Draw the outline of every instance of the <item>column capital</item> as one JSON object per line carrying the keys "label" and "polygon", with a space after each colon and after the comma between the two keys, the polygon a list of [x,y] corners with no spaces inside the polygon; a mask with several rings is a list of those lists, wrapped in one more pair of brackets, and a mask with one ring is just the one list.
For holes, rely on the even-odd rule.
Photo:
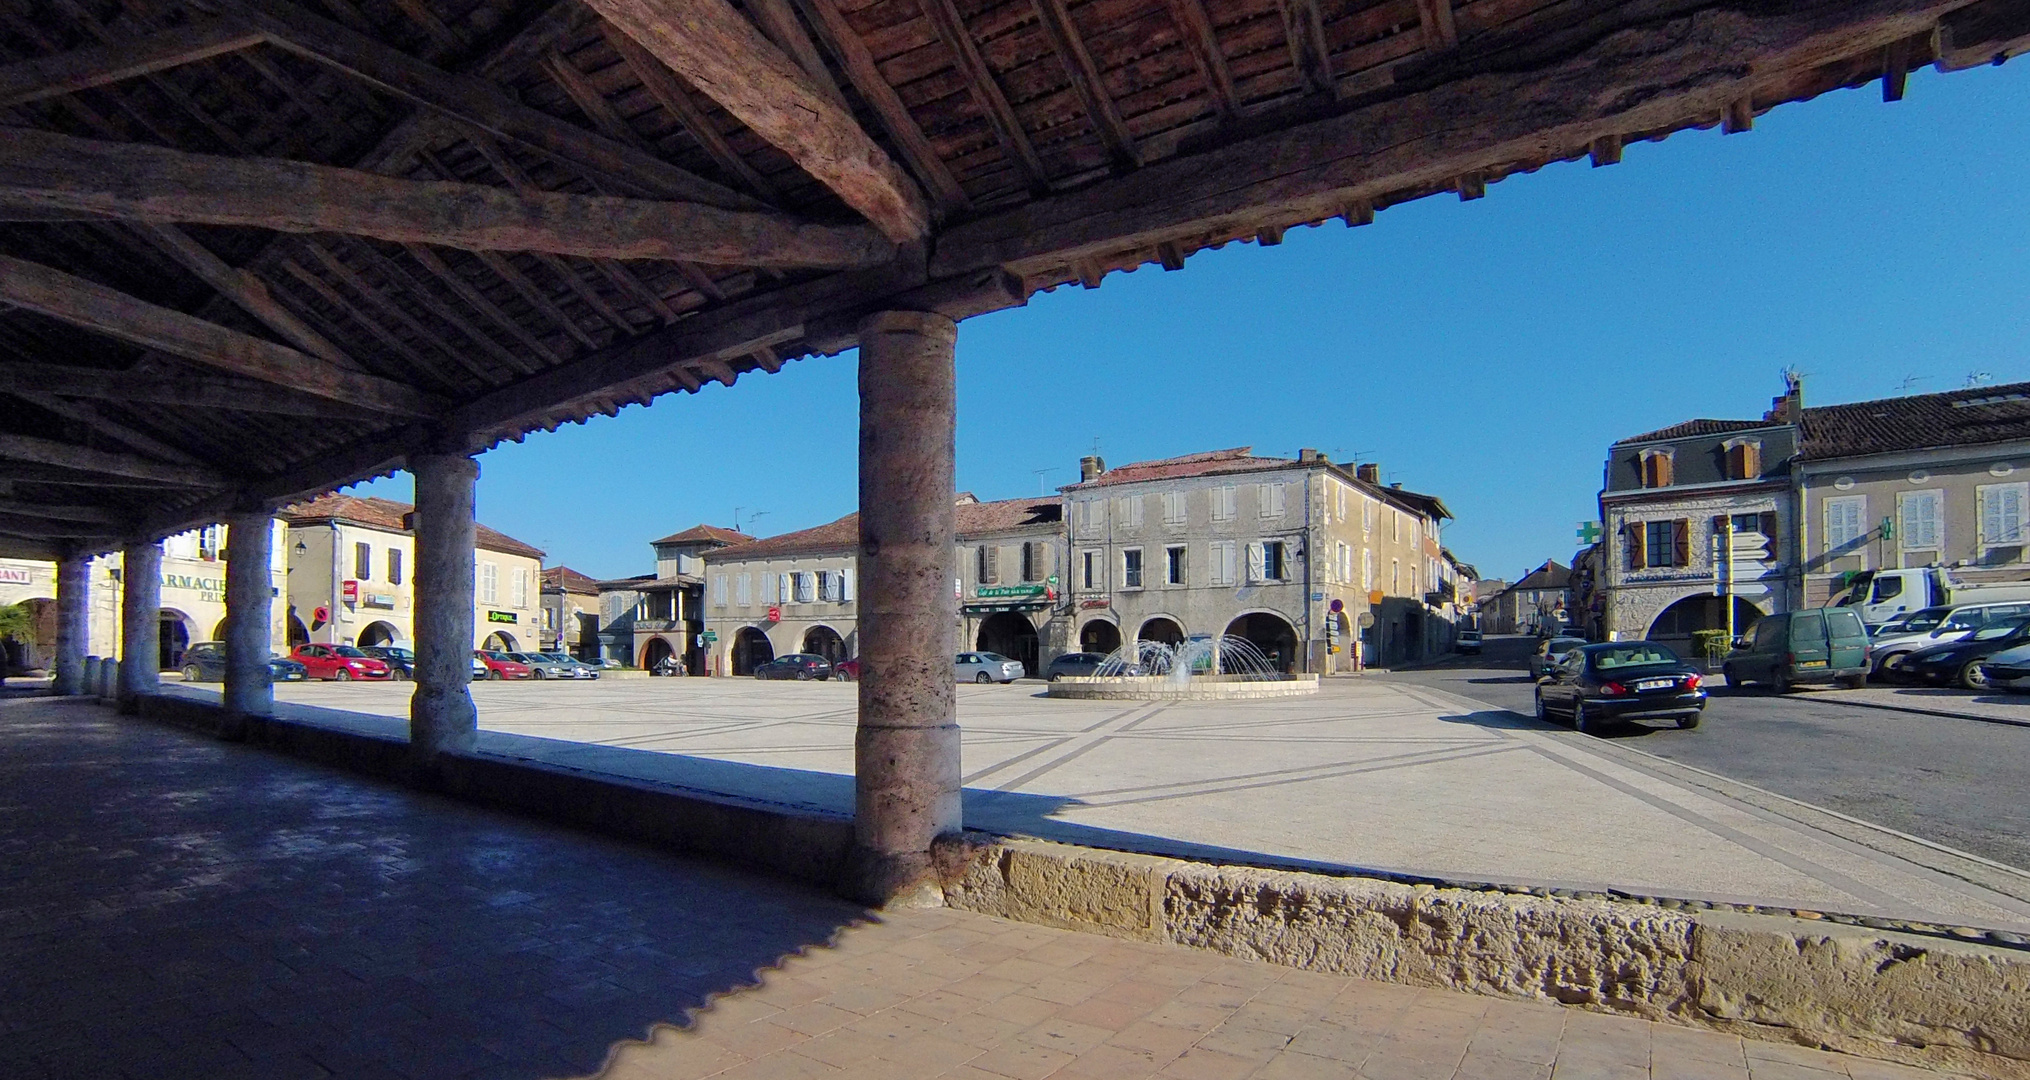
{"label": "column capital", "polygon": [[949,317],[934,312],[903,310],[876,311],[865,316],[858,323],[858,333],[863,339],[873,334],[894,333],[917,334],[944,342],[956,342],[957,324]]}

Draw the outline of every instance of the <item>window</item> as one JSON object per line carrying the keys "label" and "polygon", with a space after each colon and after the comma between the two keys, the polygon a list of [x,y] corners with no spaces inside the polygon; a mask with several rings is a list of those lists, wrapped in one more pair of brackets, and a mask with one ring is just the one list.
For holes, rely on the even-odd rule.
{"label": "window", "polygon": [[355,556],[354,577],[359,580],[371,580],[372,559],[371,544],[364,542],[356,542],[355,547]]}
{"label": "window", "polygon": [[1186,558],[1187,548],[1183,546],[1170,546],[1165,549],[1165,578],[1167,585],[1182,586],[1188,584]]}
{"label": "window", "polygon": [[1389,594],[1396,596],[1402,595],[1400,561],[1392,559],[1390,565],[1391,572]]}
{"label": "window", "polygon": [[1943,491],[1933,490],[1903,493],[1898,498],[1899,536],[1901,550],[1908,551],[1938,549],[1942,547],[1942,533],[1941,512]]}
{"label": "window", "polygon": [[854,588],[855,570],[850,567],[841,571],[837,575],[838,598],[840,603],[850,603],[854,601]]}
{"label": "window", "polygon": [[1761,474],[1761,444],[1758,440],[1736,439],[1723,444],[1726,478],[1734,480],[1748,480],[1758,478]]}
{"label": "window", "polygon": [[1087,590],[1094,590],[1099,588],[1097,570],[1100,552],[1088,550],[1081,552],[1081,588]]}
{"label": "window", "polygon": [[1372,591],[1374,582],[1374,563],[1372,550],[1363,548],[1362,556],[1361,588],[1365,591]]}
{"label": "window", "polygon": [[1104,498],[1095,498],[1075,504],[1075,517],[1081,534],[1091,536],[1100,534],[1104,530],[1106,502]]}
{"label": "window", "polygon": [[1237,512],[1237,488],[1233,486],[1223,486],[1213,490],[1211,494],[1212,498],[1211,517],[1215,522],[1229,522],[1235,519]]}
{"label": "window", "polygon": [[395,585],[403,584],[403,552],[397,548],[391,548],[387,550],[386,567],[386,577],[388,582]]}
{"label": "window", "polygon": [[1120,521],[1123,527],[1129,529],[1139,529],[1143,526],[1144,514],[1144,496],[1131,496],[1123,499],[1120,514]]}
{"label": "window", "polygon": [[720,573],[712,576],[711,582],[712,606],[724,608],[728,603],[727,575]]}
{"label": "window", "polygon": [[1336,545],[1336,580],[1343,583],[1351,580],[1352,570],[1351,547],[1345,543],[1341,542]]}
{"label": "window", "polygon": [[976,583],[984,585],[998,584],[998,547],[993,545],[981,545],[976,548]]}
{"label": "window", "polygon": [[737,606],[746,607],[751,606],[753,598],[750,574],[743,573],[735,576],[735,602]]}
{"label": "window", "polygon": [[1143,587],[1143,553],[1141,549],[1133,548],[1123,550],[1123,589],[1137,589]]}
{"label": "window", "polygon": [[1642,523],[1642,548],[1643,560],[1637,568],[1663,568],[1688,566],[1690,561],[1689,540],[1689,519],[1671,519]]}
{"label": "window", "polygon": [[1210,584],[1218,586],[1230,586],[1236,583],[1237,565],[1237,546],[1235,541],[1216,541],[1209,546],[1210,574]]}
{"label": "window", "polygon": [[521,608],[526,606],[527,592],[527,579],[526,568],[517,567],[512,570],[510,585],[510,607]]}
{"label": "window", "polygon": [[1343,523],[1348,519],[1348,493],[1349,489],[1342,485],[1334,484],[1333,488],[1336,496],[1337,512],[1337,520]]}
{"label": "window", "polygon": [[1672,451],[1666,449],[1642,451],[1640,455],[1640,469],[1642,486],[1646,488],[1669,487],[1673,483],[1674,471],[1674,464]]}
{"label": "window", "polygon": [[1826,543],[1828,552],[1839,552],[1858,545],[1866,538],[1866,495],[1827,498],[1824,503]]}
{"label": "window", "polygon": [[1021,578],[1023,582],[1034,582],[1042,578],[1042,546],[1039,542],[1024,541],[1021,546]]}
{"label": "window", "polygon": [[1392,529],[1391,542],[1400,543],[1402,539],[1402,528],[1404,517],[1402,511],[1391,509],[1391,515]]}
{"label": "window", "polygon": [[1186,492],[1167,492],[1162,494],[1163,516],[1164,523],[1168,526],[1183,526],[1186,522]]}
{"label": "window", "polygon": [[480,577],[480,594],[482,602],[490,604],[497,603],[498,591],[498,565],[491,562],[482,562],[479,567]]}
{"label": "window", "polygon": [[808,603],[813,602],[817,599],[816,576],[810,572],[799,572],[793,575],[795,601],[799,603]]}
{"label": "window", "polygon": [[1286,485],[1281,483],[1259,485],[1257,490],[1258,496],[1259,515],[1264,518],[1279,518],[1285,515]]}
{"label": "window", "polygon": [[1248,545],[1248,574],[1250,582],[1268,582],[1284,580],[1287,575],[1286,544],[1279,540],[1253,542]]}
{"label": "window", "polygon": [[1375,504],[1364,497],[1361,502],[1362,514],[1362,531],[1364,536],[1374,531],[1374,514]]}
{"label": "window", "polygon": [[1977,488],[1980,517],[1980,543],[1982,547],[1997,545],[2018,545],[2024,543],[2024,523],[2026,490],[2030,490],[2030,485],[2018,484],[1984,485]]}

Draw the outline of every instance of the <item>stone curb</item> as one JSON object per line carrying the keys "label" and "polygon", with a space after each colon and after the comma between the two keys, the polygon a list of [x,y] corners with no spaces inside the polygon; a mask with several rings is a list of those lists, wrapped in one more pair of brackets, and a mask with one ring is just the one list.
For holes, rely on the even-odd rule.
{"label": "stone curb", "polygon": [[948,904],[966,910],[1104,935],[1212,949],[1232,956],[1374,980],[1551,1001],[2006,1080],[2030,1078],[2030,954],[1988,945],[1809,919],[1582,898],[1567,898],[1209,864],[971,833],[941,841],[937,859]]}
{"label": "stone curb", "polygon": [[1857,707],[1967,720],[2002,725],[2030,728],[2030,720],[2021,720],[1974,713],[1851,699],[1844,699],[1839,703]]}

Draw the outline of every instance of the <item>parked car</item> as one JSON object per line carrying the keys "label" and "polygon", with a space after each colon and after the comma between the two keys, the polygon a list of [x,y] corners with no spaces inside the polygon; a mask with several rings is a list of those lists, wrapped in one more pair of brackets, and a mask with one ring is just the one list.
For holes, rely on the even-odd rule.
{"label": "parked car", "polygon": [[390,670],[390,677],[398,681],[414,679],[415,654],[409,649],[396,646],[361,646],[361,652],[386,662]]}
{"label": "parked car", "polygon": [[386,662],[368,655],[358,648],[346,645],[309,643],[296,646],[290,657],[306,667],[309,678],[342,681],[358,679],[382,681],[390,678],[390,670]]}
{"label": "parked car", "polygon": [[1596,733],[1610,722],[1655,718],[1673,719],[1680,729],[1697,728],[1707,701],[1701,674],[1665,645],[1645,641],[1589,644],[1567,653],[1538,684],[1535,694],[1536,716],[1543,721],[1562,714],[1582,733]]}
{"label": "parked car", "polygon": [[1459,629],[1455,641],[1455,648],[1458,653],[1472,655],[1477,655],[1481,652],[1483,639],[1480,629]]}
{"label": "parked car", "polygon": [[571,679],[576,678],[575,670],[569,660],[561,661],[547,654],[531,652],[514,652],[502,654],[509,659],[524,665],[530,669],[532,677],[538,680],[551,679]]}
{"label": "parked car", "polygon": [[1735,640],[1735,648],[1723,662],[1723,678],[1731,686],[1759,683],[1778,693],[1786,693],[1798,684],[1836,682],[1853,689],[1862,686],[1868,677],[1871,645],[1858,615],[1849,608],[1823,607],[1764,616],[1755,623],[1751,633]]}
{"label": "parked car", "polygon": [[1872,638],[1871,673],[1877,677],[1894,678],[1901,674],[1898,669],[1908,655],[1922,648],[1959,641],[1987,625],[2030,617],[2030,603],[1988,603],[1924,608],[1878,629]]}
{"label": "parked car", "polygon": [[490,680],[529,679],[533,674],[532,669],[506,653],[484,650],[474,650],[474,656],[486,667],[487,673],[484,677]]}
{"label": "parked car", "polygon": [[953,672],[957,681],[984,683],[994,682],[1009,683],[1025,674],[1024,664],[993,652],[969,652],[956,655]]}
{"label": "parked car", "polygon": [[471,659],[471,677],[473,681],[486,680],[490,674],[490,670],[486,663],[475,653]]}
{"label": "parked car", "polygon": [[[182,673],[184,682],[220,682],[225,678],[226,648],[223,642],[201,642],[192,645],[184,651]],[[304,664],[281,656],[272,656],[268,663],[272,682],[304,681],[308,676]]]}
{"label": "parked car", "polygon": [[858,656],[841,661],[834,665],[833,673],[835,677],[843,681],[857,681],[861,675],[861,663]]}
{"label": "parked car", "polygon": [[1559,636],[1546,639],[1540,643],[1529,661],[1530,676],[1540,678],[1548,676],[1554,667],[1563,660],[1565,656],[1587,644],[1583,638],[1567,636]]}
{"label": "parked car", "polygon": [[1061,655],[1053,659],[1047,667],[1045,676],[1050,682],[1066,676],[1087,677],[1096,675],[1101,664],[1107,660],[1108,654],[1092,652],[1075,652]]}
{"label": "parked car", "polygon": [[1967,690],[1986,690],[1990,680],[1983,669],[1990,657],[2030,642],[2030,618],[2015,621],[1992,623],[1957,641],[1920,648],[1904,656],[1897,670],[1904,676],[1935,684],[1955,684]]}
{"label": "parked car", "polygon": [[600,677],[599,668],[573,657],[566,653],[557,652],[543,654],[555,662],[568,666],[572,673],[569,677],[577,679],[595,680]]}
{"label": "parked car", "polygon": [[832,666],[826,658],[817,654],[791,653],[771,660],[756,666],[753,672],[754,678],[765,679],[828,680],[832,673]]}
{"label": "parked car", "polygon": [[2030,643],[2017,645],[1988,657],[1982,668],[1983,675],[1991,683],[2030,678]]}

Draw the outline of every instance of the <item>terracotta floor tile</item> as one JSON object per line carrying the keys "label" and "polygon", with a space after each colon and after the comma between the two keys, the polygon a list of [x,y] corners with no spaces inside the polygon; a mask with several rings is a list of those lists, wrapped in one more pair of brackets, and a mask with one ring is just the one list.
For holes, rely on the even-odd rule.
{"label": "terracotta floor tile", "polygon": [[979,1068],[1015,1080],[1044,1080],[1074,1060],[1071,1054],[1026,1042],[1010,1041],[992,1052],[981,1055],[972,1062]]}
{"label": "terracotta floor tile", "polygon": [[1110,1044],[1175,1056],[1181,1054],[1204,1035],[1204,1029],[1197,1027],[1180,1027],[1158,1024],[1145,1020],[1129,1026],[1107,1040]]}
{"label": "terracotta floor tile", "polygon": [[1116,1032],[1112,1029],[1097,1027],[1079,1023],[1062,1017],[1054,1017],[1021,1033],[1017,1038],[1077,1056],[1099,1046]]}
{"label": "terracotta floor tile", "polygon": [[1244,1057],[1216,1050],[1193,1047],[1164,1067],[1157,1075],[1178,1080],[1242,1080],[1260,1069],[1266,1062],[1252,1057]]}
{"label": "terracotta floor tile", "polygon": [[1252,1075],[1252,1080],[1349,1080],[1357,1075],[1358,1062],[1329,1057],[1320,1057],[1294,1052],[1285,1052],[1278,1055]]}
{"label": "terracotta floor tile", "polygon": [[895,1040],[852,1030],[838,1030],[811,1039],[790,1048],[792,1052],[841,1067],[851,1066],[873,1057],[883,1049],[893,1044]]}
{"label": "terracotta floor tile", "polygon": [[778,1025],[808,1036],[815,1036],[829,1032],[862,1018],[862,1014],[813,1001],[809,1003],[799,1005],[764,1019],[760,1022]]}
{"label": "terracotta floor tile", "polygon": [[897,1076],[918,1077],[938,1076],[950,1069],[977,1059],[990,1051],[945,1037],[941,1034],[914,1036],[881,1049],[877,1055],[880,1060],[892,1062],[897,1066]]}

